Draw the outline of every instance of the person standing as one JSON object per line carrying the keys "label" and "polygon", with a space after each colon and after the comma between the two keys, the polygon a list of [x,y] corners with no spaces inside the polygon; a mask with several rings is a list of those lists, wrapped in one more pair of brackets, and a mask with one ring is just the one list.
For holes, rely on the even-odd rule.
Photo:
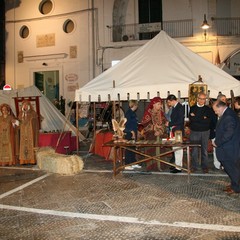
{"label": "person standing", "polygon": [[29,100],[25,100],[22,102],[22,106],[18,117],[20,124],[20,147],[19,158],[20,164],[36,164],[36,162],[34,150],[38,145],[39,127],[38,115],[37,114],[34,110]]}
{"label": "person standing", "polygon": [[[166,121],[167,121],[163,111],[162,99],[159,97],[154,97],[150,102],[144,112],[144,115],[142,119],[141,124],[143,127],[143,133],[145,140],[151,140],[160,141],[160,138],[165,137],[167,136],[166,127]],[[147,170],[151,170],[157,167],[157,169],[161,171],[161,166],[160,162],[156,162],[151,160],[145,164],[147,164]],[[154,148],[149,147],[145,148],[147,153],[152,156],[159,155],[160,153],[160,147]]]}
{"label": "person standing", "polygon": [[[138,101],[136,100],[130,100],[129,103],[129,107],[127,111],[126,112],[125,116],[127,120],[126,122],[124,131],[125,135],[125,139],[129,140],[133,140],[135,141],[137,140],[138,122],[136,111],[138,107]],[[125,165],[131,164],[135,162],[136,162],[136,158],[135,153],[129,150],[125,150]],[[135,168],[141,168],[141,166],[137,164],[133,164],[125,167],[126,170],[132,170]]]}
{"label": "person standing", "polygon": [[[166,121],[167,125],[166,123],[167,128],[166,131],[167,131],[167,135],[170,136],[171,132],[170,131],[170,127],[168,127],[168,121],[169,123],[171,119],[172,107],[168,101],[166,101],[166,106],[167,104],[168,111],[164,113],[167,123]],[[175,162],[175,155],[173,152],[172,155],[169,161],[169,162],[174,164]],[[171,165],[170,170],[172,170],[175,168],[172,166]]]}
{"label": "person standing", "polygon": [[[210,139],[212,143],[215,141],[215,130],[218,119],[218,117],[215,113],[214,115],[214,112],[213,110],[213,115],[211,123],[210,135]],[[216,154],[216,150],[217,149],[213,148],[213,163],[215,168],[219,170],[221,169],[221,164],[220,162],[217,158]],[[222,94],[220,94],[217,96],[217,100],[220,101],[225,102],[227,105],[227,100],[226,95]]]}
{"label": "person standing", "polygon": [[141,123],[144,129],[144,136],[146,140],[155,140],[158,138],[156,137],[161,137],[165,135],[166,133],[166,128],[165,124],[167,120],[162,109],[162,99],[159,97],[154,97],[150,102],[146,109],[142,120]]}
{"label": "person standing", "polygon": [[[182,132],[182,136],[184,132],[184,108],[177,100],[176,96],[171,94],[166,99],[168,106],[169,104],[172,108],[172,111],[170,117],[170,121],[165,124],[170,128],[170,131],[174,134],[176,130],[180,130]],[[183,165],[183,149],[182,149],[174,152],[175,160],[175,164],[182,167]],[[173,173],[177,173],[181,172],[181,169],[176,167],[177,168],[173,168],[170,172]],[[173,147],[173,149],[174,151],[174,148],[178,148],[177,147]]]}
{"label": "person standing", "polygon": [[240,123],[238,118],[236,114],[232,109],[228,108],[226,103],[221,101],[217,101],[213,104],[213,108],[219,119],[216,128],[216,136],[213,145],[216,149],[217,157],[223,166],[225,171],[228,175],[231,181],[231,184],[227,186],[224,190],[229,194],[236,193],[240,193]]}
{"label": "person standing", "polygon": [[220,101],[225,102],[228,106],[227,102],[227,99],[226,95],[225,95],[221,93],[217,96],[217,100]]}
{"label": "person standing", "polygon": [[234,110],[240,120],[240,97],[236,97],[234,101]]}
{"label": "person standing", "polygon": [[[208,142],[210,134],[210,127],[211,119],[212,115],[211,110],[208,106],[205,105],[206,101],[206,94],[204,93],[199,93],[197,97],[197,101],[196,105],[192,106],[190,109],[189,117],[190,125],[190,141],[191,143],[200,144],[201,146],[201,166],[202,170],[204,173],[208,173]],[[196,171],[198,168],[198,147],[193,147],[192,150],[192,171]]]}

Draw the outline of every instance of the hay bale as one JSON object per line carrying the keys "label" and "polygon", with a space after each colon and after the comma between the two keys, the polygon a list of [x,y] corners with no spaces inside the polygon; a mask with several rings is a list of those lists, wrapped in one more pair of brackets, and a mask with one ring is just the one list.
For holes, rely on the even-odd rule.
{"label": "hay bale", "polygon": [[79,173],[83,168],[83,161],[79,156],[75,155],[67,155],[56,153],[54,149],[50,147],[42,147],[44,148],[39,148],[36,152],[37,166],[41,169],[52,173],[56,173],[66,175],[73,175]]}

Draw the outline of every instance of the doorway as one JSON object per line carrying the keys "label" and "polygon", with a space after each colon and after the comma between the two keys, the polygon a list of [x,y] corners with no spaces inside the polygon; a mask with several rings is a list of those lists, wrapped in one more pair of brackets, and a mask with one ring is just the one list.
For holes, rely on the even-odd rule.
{"label": "doorway", "polygon": [[52,71],[40,71],[34,72],[34,83],[37,88],[54,104],[56,104],[56,102],[59,102],[59,71],[54,70]]}

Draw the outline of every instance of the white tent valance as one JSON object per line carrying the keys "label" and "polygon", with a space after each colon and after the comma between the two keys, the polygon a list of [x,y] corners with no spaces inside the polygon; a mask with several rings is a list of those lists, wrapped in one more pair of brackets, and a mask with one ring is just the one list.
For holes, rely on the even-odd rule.
{"label": "white tent valance", "polygon": [[100,101],[138,99],[147,99],[159,96],[165,99],[169,92],[176,95],[180,92],[182,97],[188,97],[188,86],[197,80],[200,74],[204,83],[208,85],[208,89],[212,98],[216,98],[220,92],[230,98],[230,91],[233,90],[235,96],[240,95],[240,82],[230,75],[184,46],[170,37],[162,30],[157,36],[115,65],[92,80],[84,86],[75,92],[75,101],[97,102]]}

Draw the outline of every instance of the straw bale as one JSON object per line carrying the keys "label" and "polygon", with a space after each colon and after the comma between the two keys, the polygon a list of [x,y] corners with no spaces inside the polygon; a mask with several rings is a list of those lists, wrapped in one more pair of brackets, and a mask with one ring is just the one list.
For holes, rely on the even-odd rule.
{"label": "straw bale", "polygon": [[56,173],[64,175],[73,175],[79,173],[83,168],[83,161],[80,156],[74,155],[66,155],[57,153],[56,154],[54,149],[50,147],[46,147],[42,148],[39,148],[36,152],[37,166],[41,169],[52,173]]}

